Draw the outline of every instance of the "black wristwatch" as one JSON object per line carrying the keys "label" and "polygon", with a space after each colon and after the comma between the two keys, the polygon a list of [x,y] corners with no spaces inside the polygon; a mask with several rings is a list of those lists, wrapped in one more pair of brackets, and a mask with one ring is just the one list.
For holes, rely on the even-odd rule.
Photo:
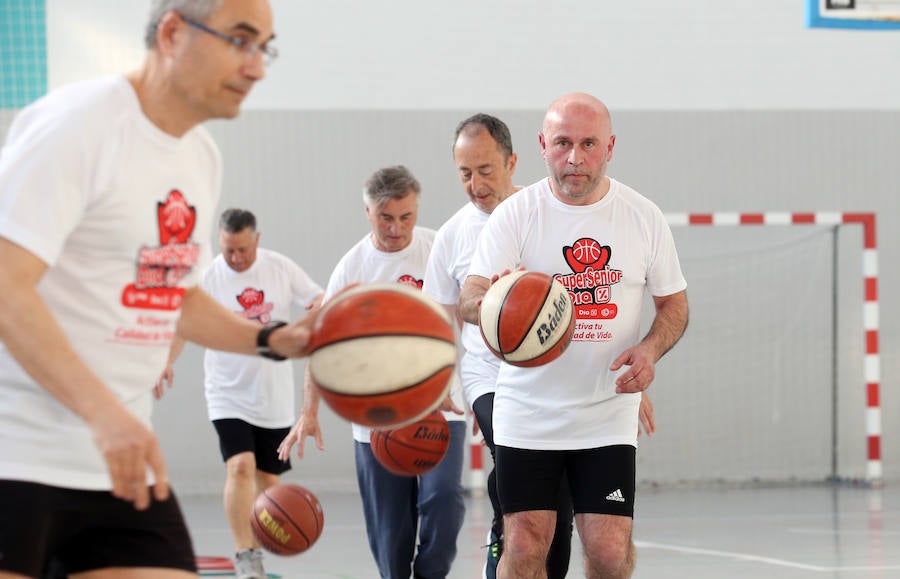
{"label": "black wristwatch", "polygon": [[269,347],[269,340],[270,334],[276,329],[287,325],[287,322],[281,321],[270,321],[260,330],[257,336],[257,353],[261,356],[272,360],[283,361],[287,358],[276,353]]}

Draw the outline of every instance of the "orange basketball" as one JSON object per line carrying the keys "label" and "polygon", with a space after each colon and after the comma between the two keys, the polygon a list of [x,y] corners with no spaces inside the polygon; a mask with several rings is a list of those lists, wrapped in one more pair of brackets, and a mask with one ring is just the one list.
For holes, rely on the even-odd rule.
{"label": "orange basketball", "polygon": [[448,422],[439,410],[435,410],[423,419],[398,429],[388,430],[371,430],[370,435],[371,449],[378,462],[392,473],[403,476],[416,476],[432,470],[440,463],[447,451],[450,441],[450,432]]}
{"label": "orange basketball", "polygon": [[483,299],[480,310],[479,325],[486,344],[495,355],[512,365],[530,367],[543,365],[559,357],[568,346],[573,334],[575,323],[574,308],[569,293],[561,283],[545,274],[520,270],[499,278],[489,289]]}
{"label": "orange basketball", "polygon": [[254,502],[250,521],[252,530],[263,548],[277,555],[295,555],[307,550],[313,545],[322,533],[324,522],[324,515],[320,502],[310,491],[300,485],[283,483],[271,487],[262,492]]}
{"label": "orange basketball", "polygon": [[312,379],[324,400],[336,414],[352,422],[369,427],[394,428],[417,421],[436,408],[448,392],[457,357],[454,329],[445,308],[420,291],[399,283],[359,285],[339,294],[324,305],[312,331],[309,367]]}

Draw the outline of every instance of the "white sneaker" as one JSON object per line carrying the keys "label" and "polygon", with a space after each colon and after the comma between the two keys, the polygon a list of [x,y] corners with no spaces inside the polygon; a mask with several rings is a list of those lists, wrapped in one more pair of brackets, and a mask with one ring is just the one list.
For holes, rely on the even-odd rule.
{"label": "white sneaker", "polygon": [[261,549],[258,548],[254,549],[247,549],[237,552],[235,556],[235,574],[238,579],[267,579],[267,575],[263,567],[262,562],[263,553]]}

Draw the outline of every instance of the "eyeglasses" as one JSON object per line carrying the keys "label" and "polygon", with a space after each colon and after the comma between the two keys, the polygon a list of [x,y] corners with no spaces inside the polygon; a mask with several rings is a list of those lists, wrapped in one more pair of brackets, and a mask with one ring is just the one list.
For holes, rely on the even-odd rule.
{"label": "eyeglasses", "polygon": [[260,44],[246,37],[238,36],[231,36],[218,31],[190,18],[181,15],[182,20],[190,26],[210,34],[227,42],[231,45],[249,60],[255,57],[257,53],[261,53],[264,65],[269,65],[277,58],[279,53],[277,48],[266,44]]}

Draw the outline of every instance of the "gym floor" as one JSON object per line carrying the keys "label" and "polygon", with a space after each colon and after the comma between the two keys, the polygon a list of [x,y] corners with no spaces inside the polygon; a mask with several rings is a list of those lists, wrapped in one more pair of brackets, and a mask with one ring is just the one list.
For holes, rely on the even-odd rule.
{"label": "gym floor", "polygon": [[[852,579],[900,578],[900,485],[889,485],[877,490],[853,485],[825,485],[758,488],[639,489],[634,534],[638,557],[635,579],[807,578]],[[294,557],[265,556],[266,570],[287,579],[378,579],[368,547],[358,495],[345,493],[317,493],[325,511],[324,533],[309,551]],[[198,556],[231,556],[233,548],[219,497],[188,497],[180,497],[193,535]],[[466,522],[458,540],[459,552],[449,579],[480,579],[490,507],[486,497],[468,497]],[[576,535],[569,577],[583,577]]]}

